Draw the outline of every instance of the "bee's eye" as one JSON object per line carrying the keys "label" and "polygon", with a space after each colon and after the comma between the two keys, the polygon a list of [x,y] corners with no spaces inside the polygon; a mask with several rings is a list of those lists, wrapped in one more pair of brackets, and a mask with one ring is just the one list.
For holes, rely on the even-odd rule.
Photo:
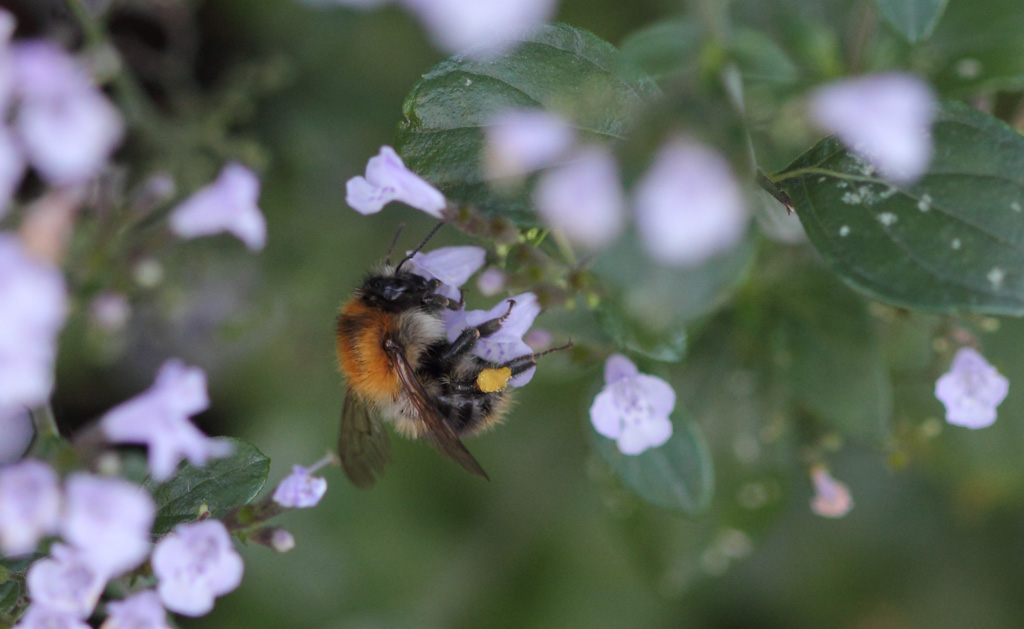
{"label": "bee's eye", "polygon": [[405,292],[406,288],[400,285],[390,284],[385,286],[382,291],[383,296],[386,300],[393,301],[397,299]]}

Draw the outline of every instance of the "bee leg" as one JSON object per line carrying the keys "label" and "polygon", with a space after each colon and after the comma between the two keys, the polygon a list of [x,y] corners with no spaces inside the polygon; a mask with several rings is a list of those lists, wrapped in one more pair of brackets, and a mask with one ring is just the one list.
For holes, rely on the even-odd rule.
{"label": "bee leg", "polygon": [[568,349],[572,346],[571,342],[564,345],[546,350],[542,352],[529,354],[513,359],[501,365],[502,368],[506,367],[510,369],[513,377],[535,366],[538,359],[551,353]]}
{"label": "bee leg", "polygon": [[450,344],[441,357],[443,361],[451,361],[461,356],[472,349],[480,339],[488,337],[500,330],[503,323],[510,315],[515,304],[515,300],[509,300],[509,309],[505,314],[499,317],[485,322],[475,327],[469,327],[462,331],[455,341]]}
{"label": "bee leg", "polygon": [[460,290],[460,297],[458,301],[453,300],[443,295],[433,293],[442,283],[436,279],[428,281],[428,293],[423,300],[423,305],[432,310],[446,308],[450,310],[456,311],[464,306],[464,297]]}

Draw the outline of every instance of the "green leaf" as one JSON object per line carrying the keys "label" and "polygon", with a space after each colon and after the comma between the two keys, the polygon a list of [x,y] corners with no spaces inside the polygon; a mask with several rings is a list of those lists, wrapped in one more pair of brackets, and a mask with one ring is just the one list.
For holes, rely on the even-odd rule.
{"label": "green leaf", "polygon": [[856,436],[881,438],[886,432],[892,409],[892,392],[886,362],[878,336],[864,300],[840,283],[821,273],[815,273],[787,280],[773,291],[777,313],[775,340],[781,359],[777,367],[788,382],[795,402],[818,418],[844,434]]}
{"label": "green leaf", "polygon": [[1020,316],[1024,311],[1024,139],[1004,123],[960,103],[944,103],[932,130],[935,154],[926,174],[915,185],[896,186],[875,176],[871,167],[834,139],[826,139],[802,156],[774,179],[791,198],[811,242],[846,282],[869,297],[905,307],[940,312],[968,311]]}
{"label": "green leaf", "polygon": [[620,44],[623,61],[633,66],[657,81],[676,76],[690,76],[698,71],[701,42],[700,25],[695,21],[684,18],[679,18],[655,23],[632,33]]}
{"label": "green leaf", "polygon": [[934,31],[946,8],[947,0],[875,0],[875,5],[883,18],[910,43],[918,43],[928,38]]}
{"label": "green leaf", "polygon": [[22,586],[20,581],[13,579],[0,584],[0,613],[5,614],[9,614],[14,611],[20,600],[22,595]]}
{"label": "green leaf", "polygon": [[653,330],[647,325],[630,316],[621,303],[604,303],[596,312],[598,321],[607,334],[621,347],[661,362],[680,362],[685,355],[687,335],[685,326],[681,324],[671,324],[662,329]]}
{"label": "green leaf", "polygon": [[920,65],[929,69],[936,87],[946,95],[958,97],[969,96],[982,91],[1013,90],[1024,89],[1024,28],[1024,3],[1017,0],[971,0],[951,3],[933,36],[919,49]]}
{"label": "green leaf", "polygon": [[617,448],[615,441],[604,437],[591,430],[594,446],[601,457],[609,464],[625,485],[643,499],[657,506],[694,515],[704,512],[710,505],[713,493],[714,481],[711,456],[699,426],[678,403],[673,417],[674,435],[660,447],[649,449],[638,455],[624,455]]}
{"label": "green leaf", "polygon": [[419,81],[405,101],[403,109],[406,119],[399,129],[396,148],[410,168],[440,188],[453,201],[471,204],[490,216],[504,216],[524,226],[535,225],[528,190],[497,193],[491,190],[480,167],[484,130],[494,115],[513,108],[540,108],[565,116],[587,140],[605,142],[623,139],[640,111],[659,92],[652,80],[624,69],[615,48],[589,32],[564,25],[547,25],[536,30],[515,49],[498,58],[482,61],[457,56],[437,65]]}
{"label": "green leaf", "polygon": [[199,467],[184,463],[173,478],[161,484],[148,480],[145,485],[152,494],[157,505],[157,515],[153,529],[154,534],[164,534],[179,523],[195,521],[204,509],[208,509],[212,517],[221,518],[234,508],[247,504],[259,493],[266,481],[269,470],[270,460],[252,445],[242,440],[231,438],[234,450],[228,457],[210,460],[205,466]]}

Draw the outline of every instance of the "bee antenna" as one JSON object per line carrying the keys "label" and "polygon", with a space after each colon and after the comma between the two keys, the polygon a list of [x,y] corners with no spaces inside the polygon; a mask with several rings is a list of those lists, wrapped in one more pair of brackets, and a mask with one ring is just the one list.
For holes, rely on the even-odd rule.
{"label": "bee antenna", "polygon": [[390,257],[400,235],[405,227],[405,222],[399,224],[396,231],[392,241],[388,249],[387,254],[385,260],[385,264],[390,267]]}
{"label": "bee antenna", "polygon": [[535,360],[549,354],[570,349],[573,345],[571,340],[563,345],[540,352],[533,355],[534,359]]}
{"label": "bee antenna", "polygon": [[417,245],[415,249],[404,258],[402,260],[397,267],[395,271],[396,273],[400,271],[401,267],[423,248],[444,224],[442,220],[433,228],[421,242]]}

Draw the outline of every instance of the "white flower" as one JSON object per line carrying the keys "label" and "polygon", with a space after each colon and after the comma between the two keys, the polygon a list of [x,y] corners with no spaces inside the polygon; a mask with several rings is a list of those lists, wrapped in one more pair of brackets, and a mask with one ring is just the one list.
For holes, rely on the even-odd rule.
{"label": "white flower", "polygon": [[354,209],[364,215],[378,213],[388,202],[399,201],[424,212],[436,218],[441,218],[446,201],[442,193],[433,186],[407,168],[394,150],[388,146],[383,146],[378,155],[370,159],[367,164],[365,177],[357,176],[347,182],[346,202]]}
{"label": "white flower", "polygon": [[66,481],[66,507],[61,529],[63,538],[81,552],[81,556],[99,571],[112,577],[137,567],[148,555],[150,547],[149,537],[156,510],[153,500],[142,488],[123,480],[112,478],[102,478],[77,472]]}
{"label": "white flower", "polygon": [[327,483],[324,478],[312,476],[311,471],[299,465],[295,465],[291,474],[280,482],[273,495],[273,501],[286,508],[309,508],[317,505],[327,490]]}
{"label": "white flower", "polygon": [[955,356],[949,371],[938,379],[935,388],[935,395],[946,407],[946,419],[951,424],[971,428],[983,428],[992,425],[996,419],[996,409],[1007,396],[1009,383],[981,354],[968,346],[959,350]]}
{"label": "white flower", "polygon": [[61,507],[61,496],[56,473],[45,463],[34,460],[24,460],[20,462],[0,467],[0,549],[3,555],[21,555],[34,551],[41,538],[56,531]]}
{"label": "white flower", "polygon": [[250,250],[257,251],[264,247],[266,239],[266,225],[264,217],[257,204],[260,192],[259,180],[251,170],[241,164],[232,162],[224,167],[215,181],[199,190],[173,209],[169,217],[170,228],[178,237],[193,238],[228,232],[239,238]]}
{"label": "white flower", "polygon": [[63,277],[58,269],[29,256],[16,236],[0,234],[0,345],[0,409],[18,406],[35,406],[47,400],[52,388],[57,338],[66,316],[66,298]]}
{"label": "white flower", "polygon": [[9,409],[0,408],[0,449],[0,464],[12,463],[18,460],[26,452],[32,441],[35,431],[30,412],[25,407],[14,407]]}
{"label": "white flower", "polygon": [[557,0],[400,0],[401,4],[418,16],[438,45],[451,53],[465,53],[483,57],[488,57],[499,53],[514,45],[515,39],[531,27],[547,21],[553,17],[557,6]]}
{"label": "white flower", "polygon": [[489,178],[520,177],[530,172],[549,166],[568,151],[574,140],[574,130],[563,118],[542,110],[513,110],[504,112],[491,120],[485,131],[486,146],[484,158],[485,169]]}
{"label": "white flower", "polygon": [[186,457],[193,465],[202,466],[210,458],[226,456],[232,450],[229,443],[207,437],[189,421],[189,417],[206,409],[209,403],[204,372],[196,367],[187,367],[181,360],[173,359],[164,363],[150,389],[111,410],[101,418],[100,425],[108,440],[114,443],[144,444],[148,447],[149,472],[156,481],[163,481],[171,477],[181,459]]}
{"label": "white flower", "polygon": [[811,508],[814,513],[823,517],[836,518],[845,516],[853,507],[852,497],[847,486],[833,478],[825,467],[821,465],[814,465],[811,469],[811,476],[815,491],[815,495],[811,502]]}
{"label": "white flower", "polygon": [[107,577],[97,570],[76,550],[62,544],[54,544],[51,549],[51,557],[36,561],[29,569],[27,575],[28,595],[33,604],[47,607],[83,619],[88,618],[92,613],[107,581]]}
{"label": "white flower", "polygon": [[728,162],[715,151],[691,140],[677,139],[662,148],[635,190],[636,221],[639,233],[648,252],[654,260],[667,265],[694,266],[735,246],[743,236],[748,220],[744,199]]}
{"label": "white flower", "polygon": [[156,592],[152,590],[143,590],[122,601],[110,601],[106,606],[109,614],[99,629],[171,629],[171,625],[167,622],[166,613]]}
{"label": "white flower", "polygon": [[25,613],[13,629],[91,629],[89,625],[73,615],[40,605],[33,604],[29,606]]}
{"label": "white flower", "polygon": [[[503,301],[489,310],[460,311],[446,321],[447,338],[449,342],[454,342],[463,330],[509,314],[499,330],[490,336],[478,340],[472,351],[474,355],[494,364],[504,364],[513,359],[532,354],[533,350],[523,341],[523,337],[527,332],[540,311],[540,306],[534,293],[527,292]],[[526,385],[532,378],[536,368],[531,368],[513,377],[507,382],[508,386],[519,387]],[[509,313],[509,302],[516,302]]]}
{"label": "white flower", "polygon": [[635,365],[623,355],[616,354],[609,357],[605,366],[605,386],[595,399],[590,409],[591,422],[597,432],[606,437],[617,440],[617,446],[622,453],[628,455],[640,454],[649,448],[661,446],[672,436],[673,428],[669,416],[675,407],[676,395],[671,386],[660,378],[640,373]]}
{"label": "white flower", "polygon": [[229,535],[223,524],[215,519],[201,522],[179,525],[156,545],[151,561],[154,573],[158,580],[157,590],[161,600],[168,610],[188,616],[202,616],[212,610],[215,598],[234,590],[240,584],[244,566],[241,558],[234,549]]}
{"label": "white flower", "polygon": [[454,246],[440,248],[427,253],[416,252],[406,264],[409,271],[428,279],[437,279],[443,283],[436,292],[457,301],[460,294],[459,289],[485,262],[486,253],[484,249],[474,246]]}
{"label": "white flower", "polygon": [[578,245],[591,249],[596,249],[613,241],[622,231],[624,220],[624,205],[617,166],[612,156],[606,152],[598,149],[587,149],[582,151],[569,162],[543,173],[535,188],[533,198],[538,214],[549,226],[561,230],[569,240]]}
{"label": "white flower", "polygon": [[43,40],[21,42],[13,46],[14,86],[21,99],[14,122],[29,160],[46,182],[60,186],[80,183],[94,178],[100,173],[124,135],[124,125],[120,113],[92,83],[86,72],[66,53],[54,44]]}
{"label": "white flower", "polygon": [[930,128],[937,110],[936,98],[930,86],[917,76],[901,73],[888,73],[842,80],[819,88],[810,96],[810,112],[815,121],[824,129],[837,135],[850,149],[868,159],[885,176],[898,182],[909,183],[920,177],[926,170],[932,155]]}

